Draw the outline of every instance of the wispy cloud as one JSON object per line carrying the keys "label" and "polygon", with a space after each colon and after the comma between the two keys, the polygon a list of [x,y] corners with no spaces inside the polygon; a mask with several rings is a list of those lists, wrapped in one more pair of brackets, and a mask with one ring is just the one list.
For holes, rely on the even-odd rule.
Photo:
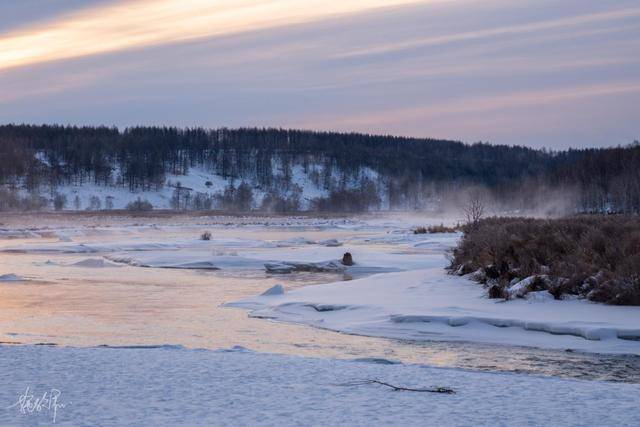
{"label": "wispy cloud", "polygon": [[640,17],[640,8],[628,8],[626,9],[567,17],[567,18],[548,20],[511,26],[507,26],[435,36],[410,40],[362,49],[358,49],[336,55],[336,58],[348,58],[389,53],[405,50],[458,42],[478,40],[491,37],[506,36],[565,28],[627,18]]}
{"label": "wispy cloud", "polygon": [[120,50],[229,34],[290,24],[302,23],[338,15],[365,11],[377,8],[419,3],[425,0],[218,0],[135,0],[100,6],[60,18],[54,21],[15,31],[0,38],[0,69]]}
{"label": "wispy cloud", "polygon": [[443,101],[431,102],[427,105],[422,105],[403,108],[390,108],[358,114],[334,116],[326,116],[322,118],[314,117],[300,123],[303,126],[315,128],[331,127],[348,128],[365,128],[372,125],[389,124],[394,124],[418,120],[424,120],[454,115],[461,115],[479,112],[483,113],[549,104],[566,103],[585,98],[609,96],[620,94],[631,94],[640,92],[640,81],[625,81],[605,84],[589,85],[531,91],[519,91],[502,94],[489,95],[473,98],[466,97],[449,101]]}

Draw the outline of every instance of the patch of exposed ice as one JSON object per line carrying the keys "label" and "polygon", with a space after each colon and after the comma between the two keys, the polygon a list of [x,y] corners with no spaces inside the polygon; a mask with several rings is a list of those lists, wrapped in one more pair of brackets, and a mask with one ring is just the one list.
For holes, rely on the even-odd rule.
{"label": "patch of exposed ice", "polygon": [[22,277],[12,273],[10,273],[6,274],[0,275],[0,282],[16,282],[23,281],[27,280]]}

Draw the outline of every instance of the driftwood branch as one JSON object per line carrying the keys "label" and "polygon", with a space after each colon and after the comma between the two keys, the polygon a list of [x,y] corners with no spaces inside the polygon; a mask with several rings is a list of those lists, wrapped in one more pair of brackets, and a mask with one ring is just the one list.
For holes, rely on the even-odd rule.
{"label": "driftwood branch", "polygon": [[452,394],[456,394],[455,390],[448,388],[444,387],[426,388],[412,388],[397,386],[381,381],[373,379],[366,380],[362,380],[339,384],[341,386],[359,386],[363,385],[376,384],[384,386],[390,388],[395,391],[425,392],[429,393]]}

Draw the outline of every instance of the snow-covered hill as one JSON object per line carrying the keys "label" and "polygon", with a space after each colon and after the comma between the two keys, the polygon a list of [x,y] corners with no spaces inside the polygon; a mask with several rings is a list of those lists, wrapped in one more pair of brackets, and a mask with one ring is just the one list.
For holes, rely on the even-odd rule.
{"label": "snow-covered hill", "polygon": [[[54,185],[42,184],[35,190],[28,191],[26,183],[21,183],[16,186],[5,186],[5,191],[11,191],[24,201],[40,197],[43,209],[80,210],[126,209],[129,204],[139,199],[147,201],[156,209],[200,209],[187,202],[176,202],[175,197],[178,189],[181,199],[185,196],[190,200],[210,200],[209,209],[223,208],[218,199],[230,188],[236,189],[241,184],[249,185],[252,193],[251,209],[260,209],[268,194],[285,199],[294,197],[300,202],[296,210],[311,210],[313,201],[328,198],[334,189],[358,191],[364,182],[374,183],[375,196],[380,202],[380,209],[388,205],[385,186],[376,172],[369,168],[363,168],[359,173],[348,175],[336,168],[326,173],[322,164],[288,165],[286,169],[276,163],[272,166],[274,178],[272,185],[268,187],[259,183],[255,176],[251,175],[240,178],[225,176],[216,173],[203,165],[190,166],[184,174],[166,174],[163,184],[149,188],[131,188],[123,183],[121,171],[116,167],[111,174],[114,178],[108,183],[100,183],[84,180]],[[38,153],[35,158],[46,167],[50,166],[42,154]]]}

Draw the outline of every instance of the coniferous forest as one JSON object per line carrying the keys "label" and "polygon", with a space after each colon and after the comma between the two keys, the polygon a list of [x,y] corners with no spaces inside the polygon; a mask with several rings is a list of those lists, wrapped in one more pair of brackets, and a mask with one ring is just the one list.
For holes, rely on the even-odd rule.
{"label": "coniferous forest", "polygon": [[[261,210],[291,212],[304,209],[322,211],[358,211],[382,209],[422,209],[444,204],[448,198],[469,188],[479,189],[496,203],[519,209],[534,208],[537,203],[550,202],[556,197],[576,212],[640,213],[640,145],[636,142],[623,147],[556,151],[538,150],[526,147],[374,135],[257,128],[219,129],[156,127],[135,127],[122,130],[112,127],[75,127],[51,125],[0,125],[0,210],[41,209],[74,204],[56,191],[63,186],[91,184],[99,186],[125,188],[132,192],[157,190],[169,184],[166,177],[187,175],[193,167],[203,168],[228,181],[227,187],[211,194],[202,194],[174,184],[172,207],[178,209]],[[295,173],[302,173],[325,193],[305,201],[294,179]],[[86,208],[109,209],[109,202],[98,200]]]}

